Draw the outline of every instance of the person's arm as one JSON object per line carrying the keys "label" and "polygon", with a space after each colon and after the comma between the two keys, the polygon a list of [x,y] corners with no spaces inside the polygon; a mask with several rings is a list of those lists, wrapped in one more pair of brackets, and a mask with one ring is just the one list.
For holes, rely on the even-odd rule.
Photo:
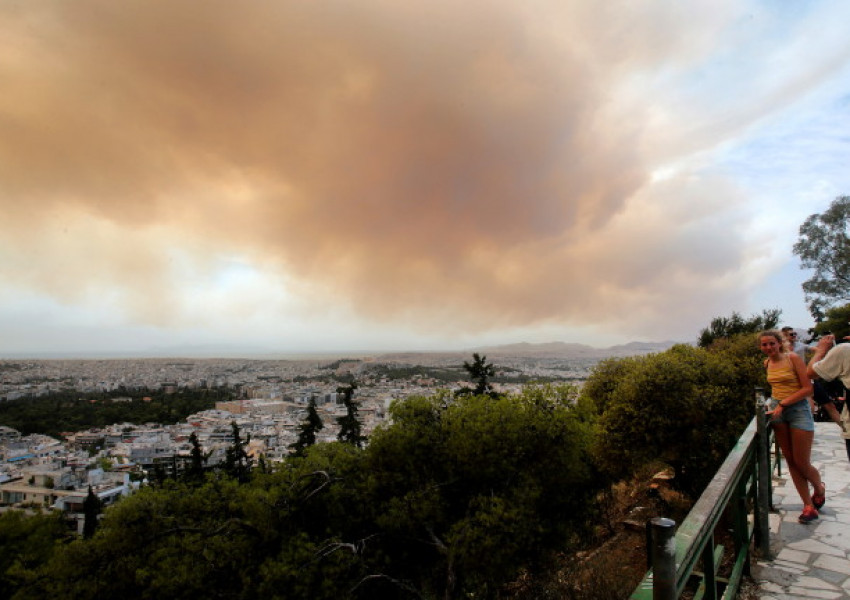
{"label": "person's arm", "polygon": [[841,417],[834,403],[835,402],[830,402],[826,404],[825,403],[824,408],[828,415],[830,416],[831,420],[838,424],[842,431],[846,431],[845,426],[841,419]]}
{"label": "person's arm", "polygon": [[820,379],[820,374],[814,369],[814,365],[825,357],[827,353],[834,345],[834,335],[826,335],[821,338],[815,347],[813,355],[809,361],[806,371],[807,374],[810,379]]}

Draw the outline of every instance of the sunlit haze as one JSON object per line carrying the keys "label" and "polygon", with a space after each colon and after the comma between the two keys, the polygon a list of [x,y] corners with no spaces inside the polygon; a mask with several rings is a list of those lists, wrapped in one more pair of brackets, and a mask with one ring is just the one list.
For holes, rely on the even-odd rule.
{"label": "sunlit haze", "polygon": [[850,191],[850,4],[840,1],[767,3],[738,0],[631,2],[543,0],[249,2],[5,0],[0,12],[0,357],[78,353],[214,354],[462,349],[497,343],[567,341],[601,347],[633,340],[693,340],[714,316],[781,308],[786,325],[811,327],[800,285],[807,276],[791,252],[801,221]]}

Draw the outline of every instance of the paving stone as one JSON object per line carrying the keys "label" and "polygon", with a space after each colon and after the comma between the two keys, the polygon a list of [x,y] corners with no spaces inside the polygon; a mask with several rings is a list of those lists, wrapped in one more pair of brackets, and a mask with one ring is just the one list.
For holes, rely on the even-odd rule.
{"label": "paving stone", "polygon": [[847,578],[847,574],[846,571],[848,565],[846,563],[843,568],[846,570],[842,572],[826,568],[813,568],[808,572],[808,576],[816,578],[834,585],[839,588]]}
{"label": "paving stone", "polygon": [[847,554],[840,549],[816,539],[804,539],[792,542],[787,544],[789,548],[817,554],[827,554],[844,558]]}
{"label": "paving stone", "polygon": [[754,570],[753,575],[755,579],[765,585],[770,584],[783,587],[793,584],[801,573],[797,572],[788,571],[780,567],[771,567],[762,569]]}
{"label": "paving stone", "polygon": [[773,561],[759,561],[753,568],[753,577],[759,584],[758,597],[762,600],[790,600],[797,599],[850,600],[850,483],[850,466],[839,430],[833,423],[817,423],[811,463],[819,470],[827,486],[827,501],[818,520],[808,525],[799,524],[796,520],[803,506],[788,475],[786,463],[782,462],[782,477],[773,477],[773,503],[778,512],[769,516]]}
{"label": "paving stone", "polygon": [[841,591],[837,591],[818,589],[813,589],[793,586],[788,588],[788,598],[798,597],[803,598],[816,598],[826,600],[840,600],[844,595]]}
{"label": "paving stone", "polygon": [[784,592],[784,587],[775,583],[768,581],[763,583],[760,583],[760,587],[761,591],[765,591],[780,594]]}
{"label": "paving stone", "polygon": [[838,590],[837,586],[828,582],[809,576],[801,576],[796,582],[798,586],[816,589]]}
{"label": "paving stone", "polygon": [[781,550],[776,557],[776,562],[783,561],[805,565],[808,564],[811,557],[811,553],[803,551],[791,549],[786,547]]}
{"label": "paving stone", "polygon": [[846,575],[844,576],[850,575],[850,560],[826,555],[823,555],[816,557],[811,566],[832,570]]}
{"label": "paving stone", "polygon": [[808,565],[801,565],[793,563],[773,562],[773,568],[791,574],[796,577],[804,573],[807,573],[809,569]]}

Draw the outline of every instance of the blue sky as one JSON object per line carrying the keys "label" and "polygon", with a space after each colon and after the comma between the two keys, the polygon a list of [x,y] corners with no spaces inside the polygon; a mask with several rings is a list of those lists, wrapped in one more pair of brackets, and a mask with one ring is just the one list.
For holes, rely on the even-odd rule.
{"label": "blue sky", "polygon": [[850,6],[843,2],[682,2],[490,1],[345,2],[253,4],[235,12],[223,4],[168,3],[48,0],[40,3],[8,2],[0,6],[0,74],[6,91],[0,101],[0,355],[129,354],[226,354],[465,349],[497,343],[565,341],[604,346],[634,340],[692,340],[716,316],[780,308],[788,325],[811,326],[800,286],[805,277],[791,251],[801,221],[850,191]]}

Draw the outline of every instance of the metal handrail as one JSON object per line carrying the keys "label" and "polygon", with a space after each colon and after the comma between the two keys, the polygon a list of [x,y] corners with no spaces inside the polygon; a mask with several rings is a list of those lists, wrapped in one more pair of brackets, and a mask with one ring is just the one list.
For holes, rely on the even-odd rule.
{"label": "metal handrail", "polygon": [[[652,519],[648,536],[652,543],[646,550],[651,554],[652,568],[630,597],[634,600],[673,600],[679,598],[693,577],[698,577],[699,583],[694,599],[735,598],[742,576],[750,572],[750,547],[755,540],[764,558],[770,559],[768,515],[772,496],[771,472],[770,431],[765,413],[766,400],[761,389],[756,387],[756,415],[734,446],[708,486],[677,530],[675,522],[665,518]],[[732,526],[734,545],[734,562],[730,575],[725,578],[717,577],[717,571],[726,549],[714,543],[714,531],[728,507],[732,507]],[[748,518],[748,503],[754,508],[752,522]],[[701,561],[702,572],[696,568]]]}

